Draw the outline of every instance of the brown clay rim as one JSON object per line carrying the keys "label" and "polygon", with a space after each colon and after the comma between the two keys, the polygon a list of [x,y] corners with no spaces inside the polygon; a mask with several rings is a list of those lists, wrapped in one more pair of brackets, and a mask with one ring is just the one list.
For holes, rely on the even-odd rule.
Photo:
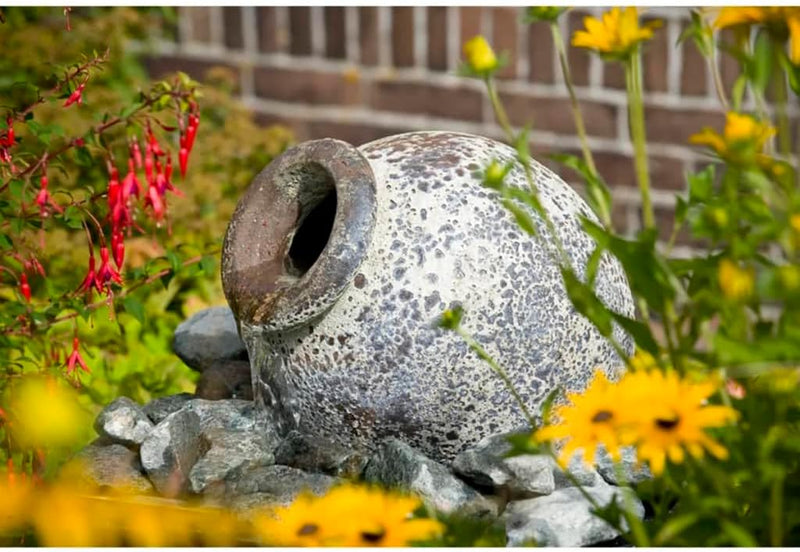
{"label": "brown clay rim", "polygon": [[222,252],[222,283],[226,297],[238,321],[276,331],[301,325],[319,316],[333,305],[353,279],[367,252],[374,226],[376,205],[374,176],[368,162],[354,146],[339,140],[323,139],[303,143],[288,150],[265,168],[253,181],[240,200],[229,224]]}

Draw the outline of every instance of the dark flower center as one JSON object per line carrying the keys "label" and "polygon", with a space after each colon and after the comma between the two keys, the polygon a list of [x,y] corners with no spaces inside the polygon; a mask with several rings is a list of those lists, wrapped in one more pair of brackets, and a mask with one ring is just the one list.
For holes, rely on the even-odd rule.
{"label": "dark flower center", "polygon": [[307,536],[315,534],[319,530],[319,526],[315,524],[311,523],[307,523],[300,528],[297,533],[298,536]]}
{"label": "dark flower center", "polygon": [[366,542],[374,544],[374,543],[378,543],[385,537],[386,533],[385,529],[382,528],[378,531],[365,531],[361,532],[361,538]]}
{"label": "dark flower center", "polygon": [[680,421],[680,417],[676,415],[672,418],[665,419],[663,418],[656,418],[655,423],[658,428],[665,430],[672,430],[678,425]]}
{"label": "dark flower center", "polygon": [[607,410],[600,410],[590,419],[594,423],[599,423],[608,421],[613,418],[613,413]]}

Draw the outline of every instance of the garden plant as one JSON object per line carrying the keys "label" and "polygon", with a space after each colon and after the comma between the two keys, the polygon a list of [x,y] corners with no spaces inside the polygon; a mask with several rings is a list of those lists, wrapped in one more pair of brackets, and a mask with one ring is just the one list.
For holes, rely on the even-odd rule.
{"label": "garden plant", "polygon": [[[188,290],[201,290],[211,303],[219,295],[214,258],[237,191],[290,140],[282,130],[251,131],[245,144],[241,127],[251,124],[225,94],[180,74],[133,93],[144,78],[134,60],[114,54],[120,44],[96,47],[78,13],[8,9],[3,49],[24,52],[30,58],[1,58],[0,107],[6,124],[0,134],[0,214],[2,218],[2,356],[6,370],[0,378],[0,453],[7,466],[0,488],[0,531],[3,541],[60,545],[149,544],[386,545],[504,545],[502,528],[430,511],[417,498],[352,483],[336,487],[323,497],[302,494],[293,504],[243,519],[224,511],[118,493],[103,494],[82,485],[69,469],[56,473],[62,459],[88,436],[85,412],[120,393],[149,396],[179,390],[188,382],[178,369],[148,373],[148,365],[167,362],[169,334],[185,308]],[[575,267],[557,239],[551,250],[575,309],[611,341],[628,370],[619,381],[608,381],[600,370],[584,393],[552,394],[539,417],[520,404],[534,431],[513,441],[513,454],[548,452],[566,467],[575,454],[591,465],[602,448],[616,461],[630,453],[653,474],[634,488],[648,510],[641,521],[625,501],[599,505],[586,493],[595,513],[636,546],[796,546],[800,541],[800,235],[800,174],[789,106],[800,94],[800,8],[736,7],[693,11],[682,41],[691,40],[708,61],[726,123],[720,128],[698,128],[689,141],[709,156],[704,168],[686,176],[686,191],[678,195],[670,239],[660,244],[651,201],[642,77],[642,51],[661,28],[657,20],[642,25],[637,8],[612,8],[599,18],[589,17],[569,41],[624,69],[634,164],[641,197],[643,229],[634,236],[619,235],[612,226],[613,198],[593,160],[558,23],[566,9],[541,7],[525,9],[525,20],[549,22],[582,147],[582,156],[554,155],[553,159],[582,177],[586,197],[600,221],[580,221],[597,245],[584,271]],[[537,239],[553,240],[552,224],[539,200],[530,161],[528,128],[507,118],[494,78],[505,62],[480,35],[464,44],[463,75],[483,80],[498,121],[529,179],[527,191],[504,183],[510,167],[494,162],[480,176],[524,230]],[[615,256],[623,266],[638,309],[635,319],[608,310],[593,289],[597,268],[605,255]],[[439,325],[460,335],[518,398],[498,358],[493,358],[459,325],[469,309],[443,312]],[[115,9],[81,14],[94,25],[144,27],[161,12]],[[34,21],[43,30],[36,47],[50,52],[57,40],[65,60],[43,67],[26,31]],[[722,86],[717,57],[733,56],[741,71],[730,90]],[[682,231],[690,237],[694,254],[678,258],[672,250]],[[207,126],[216,133],[215,156],[198,155]],[[613,340],[614,325],[622,326],[636,341],[632,352]],[[210,222],[192,225],[192,211],[183,204],[192,203]],[[719,38],[722,29],[731,29],[732,43]],[[141,293],[162,284],[161,292]]]}

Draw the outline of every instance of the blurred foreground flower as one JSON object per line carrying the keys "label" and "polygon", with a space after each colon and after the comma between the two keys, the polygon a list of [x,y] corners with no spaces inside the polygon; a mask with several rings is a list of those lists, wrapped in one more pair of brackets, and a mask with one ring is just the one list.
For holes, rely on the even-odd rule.
{"label": "blurred foreground flower", "polygon": [[60,447],[73,445],[82,437],[84,429],[89,426],[87,414],[79,405],[77,393],[65,386],[63,382],[49,378],[27,377],[15,386],[11,393],[10,413],[11,417],[11,430],[14,440],[23,447],[34,448]]}
{"label": "blurred foreground flower", "polygon": [[334,488],[321,498],[308,493],[302,495],[287,507],[265,512],[253,520],[255,533],[266,544],[281,546],[380,546],[392,547],[407,546],[412,542],[434,538],[443,531],[443,527],[437,520],[412,518],[413,512],[423,504],[418,498],[358,485],[343,485]]}
{"label": "blurred foreground flower", "polygon": [[796,65],[800,64],[800,7],[753,7],[743,6],[739,7],[724,7],[719,10],[712,26],[718,29],[756,24],[763,24],[773,36],[786,40],[787,34],[790,40],[789,49],[789,56],[792,63]]}
{"label": "blurred foreground flower", "polygon": [[572,46],[594,50],[600,54],[615,59],[623,59],[627,57],[638,47],[639,43],[651,39],[653,35],[653,30],[661,26],[661,20],[650,21],[640,27],[638,9],[633,7],[620,8],[616,7],[604,13],[601,20],[590,16],[584,18],[585,30],[579,30],[574,33],[572,40]]}
{"label": "blurred foreground flower", "polygon": [[682,379],[673,371],[666,373],[658,369],[630,371],[617,383],[610,383],[600,369],[584,393],[570,393],[567,397],[570,403],[554,410],[554,419],[534,434],[535,439],[543,441],[560,441],[564,443],[558,461],[566,466],[577,449],[583,447],[583,458],[588,464],[599,445],[604,445],[615,461],[619,459],[619,446],[635,445],[639,460],[647,461],[655,475],[662,473],[667,459],[678,464],[684,460],[684,449],[697,458],[702,457],[705,449],[720,460],[727,458],[727,451],[705,433],[706,429],[719,427],[736,420],[738,414],[732,408],[707,404],[707,399],[717,391],[719,382],[711,381],[694,382]]}
{"label": "blurred foreground flower", "polygon": [[691,135],[689,141],[693,144],[709,146],[722,159],[734,165],[745,166],[757,163],[763,167],[769,167],[771,159],[762,153],[767,142],[776,132],[775,128],[759,121],[749,115],[729,111],[726,115],[726,124],[722,134],[708,127],[703,128],[701,132]]}

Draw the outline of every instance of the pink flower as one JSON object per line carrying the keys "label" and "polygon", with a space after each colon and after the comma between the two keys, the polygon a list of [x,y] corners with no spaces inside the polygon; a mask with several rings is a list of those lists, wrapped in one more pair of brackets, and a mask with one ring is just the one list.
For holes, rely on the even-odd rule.
{"label": "pink flower", "polygon": [[79,347],[80,345],[78,337],[73,337],[73,348],[67,362],[67,375],[72,374],[75,370],[77,364],[81,369],[87,373],[91,372],[81,355],[79,351]]}
{"label": "pink flower", "polygon": [[86,80],[78,86],[71,94],[68,98],[63,105],[63,107],[67,107],[75,103],[81,105],[83,100],[82,95],[84,89],[87,81]]}

